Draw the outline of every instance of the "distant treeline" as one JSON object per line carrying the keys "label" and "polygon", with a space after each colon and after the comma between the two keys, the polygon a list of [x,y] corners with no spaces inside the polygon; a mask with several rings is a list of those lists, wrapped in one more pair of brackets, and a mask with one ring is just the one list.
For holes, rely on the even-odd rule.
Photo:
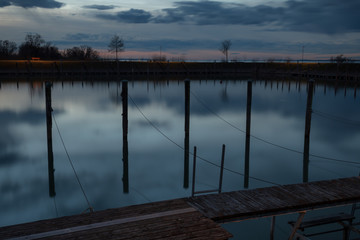
{"label": "distant treeline", "polygon": [[26,34],[25,41],[18,46],[16,43],[8,40],[0,40],[0,59],[5,60],[20,59],[27,60],[31,59],[56,60],[60,59],[79,60],[96,60],[100,58],[99,53],[91,47],[86,45],[78,46],[61,51],[54,45],[50,42],[46,42],[39,34],[35,33],[36,34]]}

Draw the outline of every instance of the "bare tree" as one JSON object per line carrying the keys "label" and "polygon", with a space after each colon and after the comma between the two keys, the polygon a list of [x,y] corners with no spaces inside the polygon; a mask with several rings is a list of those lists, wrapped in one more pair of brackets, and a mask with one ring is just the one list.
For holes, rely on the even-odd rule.
{"label": "bare tree", "polygon": [[0,40],[0,58],[8,59],[9,58],[13,57],[17,48],[17,46],[15,42],[12,42],[8,40]]}
{"label": "bare tree", "polygon": [[57,59],[61,58],[61,53],[60,55],[59,49],[50,42],[46,42],[41,36],[40,34],[35,33],[33,34],[27,34],[25,38],[25,42],[22,43],[19,47],[19,51],[18,55],[23,58],[27,59],[31,59],[31,57],[37,57],[47,59]]}
{"label": "bare tree", "polygon": [[226,61],[227,63],[228,61],[228,53],[230,48],[232,44],[231,40],[225,40],[221,43],[221,47],[218,49],[225,55]]}
{"label": "bare tree", "polygon": [[97,60],[100,58],[98,52],[96,51],[91,47],[86,45],[83,45],[79,47],[74,47],[70,49],[66,49],[64,53],[64,57],[71,59],[78,60]]}
{"label": "bare tree", "polygon": [[120,52],[124,51],[124,42],[122,38],[117,35],[114,35],[111,39],[111,40],[108,46],[109,47],[108,51],[111,52],[115,52],[116,54],[116,62],[118,59],[118,52]]}

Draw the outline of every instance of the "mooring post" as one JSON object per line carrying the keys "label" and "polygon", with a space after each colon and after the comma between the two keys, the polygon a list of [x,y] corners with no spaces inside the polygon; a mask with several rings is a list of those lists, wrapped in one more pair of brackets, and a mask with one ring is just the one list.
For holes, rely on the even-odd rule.
{"label": "mooring post", "polygon": [[274,240],[275,227],[276,221],[276,216],[272,216],[271,219],[271,223],[270,236],[270,240]]}
{"label": "mooring post", "polygon": [[183,187],[188,189],[189,185],[189,141],[190,115],[190,80],[186,79],[185,82],[185,130],[184,149],[184,180]]}
{"label": "mooring post", "polygon": [[124,80],[123,82],[122,80],[122,91],[121,95],[122,99],[122,110],[123,108],[122,119],[123,139],[123,188],[123,192],[125,193],[129,193],[129,182],[128,167],[129,169],[128,160],[128,109],[128,81]]}
{"label": "mooring post", "polygon": [[293,239],[296,234],[297,229],[299,228],[304,217],[306,213],[306,211],[301,211],[303,212],[299,212],[299,216],[296,223],[294,225],[289,238],[287,239],[292,240],[293,240]]}
{"label": "mooring post", "polygon": [[222,192],[222,188],[223,174],[224,166],[225,150],[225,144],[223,144],[222,149],[221,165],[220,171],[219,184],[219,188],[218,193],[221,193]]}
{"label": "mooring post", "polygon": [[309,153],[310,137],[311,119],[312,111],[313,91],[313,86],[314,82],[315,81],[311,80],[308,83],[308,88],[307,105],[306,109],[305,130],[304,143],[303,164],[303,182],[308,182],[309,161]]}
{"label": "mooring post", "polygon": [[196,146],[194,146],[193,159],[193,169],[192,184],[192,197],[194,196],[195,192],[195,185],[196,169],[196,158],[197,150]]}
{"label": "mooring post", "polygon": [[248,188],[249,186],[249,165],[250,145],[250,139],[251,133],[250,135],[251,123],[251,114],[252,94],[252,81],[248,81],[247,92],[247,104],[246,123],[246,133],[245,152],[245,165],[244,184],[244,188]]}
{"label": "mooring post", "polygon": [[45,85],[46,110],[47,135],[48,160],[48,167],[49,187],[49,197],[53,197],[57,194],[55,193],[54,166],[53,150],[52,141],[52,112],[51,95],[51,91],[52,83],[50,82],[46,82]]}

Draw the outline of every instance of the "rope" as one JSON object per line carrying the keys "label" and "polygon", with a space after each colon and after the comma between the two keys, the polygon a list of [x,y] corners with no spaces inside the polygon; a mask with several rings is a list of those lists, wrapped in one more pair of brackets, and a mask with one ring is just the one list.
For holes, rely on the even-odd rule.
{"label": "rope", "polygon": [[[192,92],[191,93],[205,108],[230,126],[239,131],[245,134],[246,134],[246,131],[243,130],[234,125],[228,121],[226,120],[211,109],[202,101]],[[252,135],[249,135],[253,138],[265,143],[276,147],[281,148],[288,151],[294,152],[300,154],[304,154],[300,151],[296,150],[286,147],[273,143],[256,136]]]}
{"label": "rope", "polygon": [[53,197],[54,206],[56,214],[56,217],[59,217],[57,205],[56,201],[56,197]]}
{"label": "rope", "polygon": [[[269,145],[276,147],[292,152],[303,155],[303,152],[298,150],[293,149],[277,144],[271,142],[256,136],[252,135],[250,135],[251,137]],[[247,133],[243,130],[232,124],[223,118],[212,110],[202,101],[193,93],[191,92],[192,94],[203,106],[220,119],[235,129],[245,134]],[[318,155],[313,154],[309,154],[309,156],[326,160],[340,162],[349,164],[353,164],[360,165],[360,163],[358,162],[345,160],[332,158]],[[352,120],[347,120],[350,121]]]}
{"label": "rope", "polygon": [[[177,143],[169,137],[151,122],[151,120],[147,117],[146,116],[135,102],[131,96],[129,94],[128,96],[129,98],[136,108],[149,124],[163,136],[172,143],[182,150],[185,151],[185,150],[181,145]],[[249,176],[249,178],[255,180],[266,183],[279,186],[282,184],[275,183],[267,180],[265,180],[255,177],[253,177]],[[198,158],[203,161],[218,168],[221,168],[221,166],[210,161],[202,157],[197,155],[197,159]],[[245,175],[241,173],[224,167],[223,169],[229,172],[239,175],[243,176]],[[189,151],[189,154],[193,156],[193,153]]]}
{"label": "rope", "polygon": [[313,114],[314,113],[321,117],[329,119],[334,121],[343,122],[343,123],[352,125],[360,127],[360,122],[355,120],[348,119],[334,115],[330,114],[317,110],[313,110]]}
{"label": "rope", "polygon": [[92,206],[91,205],[89,201],[82,185],[79,178],[74,166],[71,159],[67,149],[65,145],[64,141],[59,128],[54,114],[52,114],[56,128],[65,151],[70,164],[74,173],[78,183],[84,196],[87,203],[88,207],[84,212],[88,211],[86,210],[90,210],[90,212],[92,212],[94,211]]}
{"label": "rope", "polygon": [[130,188],[142,197],[147,201],[151,203],[152,201],[147,197],[135,188],[134,187],[130,187]]}
{"label": "rope", "polygon": [[140,113],[151,126],[161,134],[161,135],[174,144],[179,148],[183,150],[184,150],[183,147],[171,139],[164,133],[155,125],[151,122],[141,110],[130,95],[128,93],[128,96],[131,101]]}
{"label": "rope", "polygon": [[323,167],[324,166],[319,166],[315,164],[313,163],[315,162],[310,162],[310,164],[311,166],[323,171],[330,173],[334,175],[339,178],[343,178],[346,177],[336,172]]}

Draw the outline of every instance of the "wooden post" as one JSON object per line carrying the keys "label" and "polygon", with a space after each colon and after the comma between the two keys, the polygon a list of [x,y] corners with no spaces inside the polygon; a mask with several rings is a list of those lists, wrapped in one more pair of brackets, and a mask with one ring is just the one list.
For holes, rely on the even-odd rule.
{"label": "wooden post", "polygon": [[270,236],[270,240],[274,240],[275,227],[276,217],[277,216],[272,216],[271,219],[271,223]]}
{"label": "wooden post", "polygon": [[354,99],[356,99],[357,93],[357,83],[355,83],[354,92]]}
{"label": "wooden post", "polygon": [[122,105],[123,109],[122,118],[123,140],[123,180],[123,192],[125,193],[129,193],[129,182],[128,167],[129,169],[128,160],[128,109],[128,81],[122,81],[122,95],[121,93],[122,99]]}
{"label": "wooden post", "polygon": [[195,177],[196,173],[196,158],[197,150],[196,146],[194,146],[193,161],[193,169],[192,184],[192,197],[194,196],[195,192],[195,179],[196,175]]}
{"label": "wooden post", "polygon": [[293,239],[296,234],[297,229],[299,228],[304,217],[306,213],[306,211],[302,211],[304,212],[299,212],[299,216],[296,223],[295,224],[293,228],[289,238],[287,239],[292,240],[293,240]]}
{"label": "wooden post", "polygon": [[315,81],[311,80],[308,83],[308,88],[307,105],[306,109],[305,130],[304,142],[303,163],[303,182],[308,182],[309,159],[309,153],[310,137],[311,119],[312,111],[313,91],[313,86],[314,82]]}
{"label": "wooden post", "polygon": [[186,79],[185,82],[185,130],[184,149],[184,180],[183,187],[188,189],[189,185],[189,138],[190,118],[190,80]]}
{"label": "wooden post", "polygon": [[225,150],[225,144],[223,144],[222,149],[221,167],[220,170],[219,184],[219,188],[218,193],[221,193],[222,191],[222,186],[223,174],[224,166]]}
{"label": "wooden post", "polygon": [[57,194],[55,193],[54,166],[53,150],[52,141],[52,115],[51,96],[51,91],[52,83],[46,81],[45,85],[45,89],[46,107],[46,113],[47,133],[47,138],[48,158],[48,167],[49,187],[49,197],[53,197]]}
{"label": "wooden post", "polygon": [[249,164],[250,144],[250,139],[251,133],[250,135],[251,123],[251,114],[252,94],[252,81],[248,81],[247,96],[247,104],[246,123],[246,133],[245,152],[245,165],[244,184],[244,188],[248,188],[249,186]]}

